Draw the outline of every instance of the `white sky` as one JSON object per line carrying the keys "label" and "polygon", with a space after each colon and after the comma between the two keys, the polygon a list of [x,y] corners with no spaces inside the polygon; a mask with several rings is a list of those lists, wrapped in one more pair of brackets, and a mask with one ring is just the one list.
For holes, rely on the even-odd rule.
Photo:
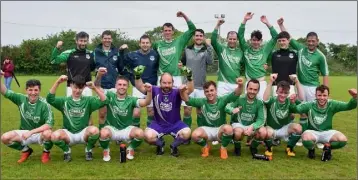
{"label": "white sky", "polygon": [[318,33],[320,39],[323,43],[327,43],[331,42],[339,44],[347,43],[352,44],[357,44],[357,2],[275,2],[247,2],[242,1],[234,2],[207,2],[201,1],[187,2],[189,1],[175,2],[123,2],[57,2],[53,1],[49,2],[10,2],[1,2],[1,41],[2,45],[12,44],[17,45],[21,43],[23,39],[39,38],[68,29],[67,27],[75,27],[71,29],[79,31],[83,30],[88,32],[92,36],[98,34],[107,29],[114,29],[119,28],[125,32],[131,37],[138,39],[144,32],[162,24],[166,22],[171,22],[178,30],[185,31],[187,27],[184,20],[176,17],[176,12],[180,10],[187,14],[194,23],[197,28],[202,28],[206,32],[211,32],[216,24],[215,14],[226,14],[226,22],[222,26],[222,35],[231,30],[237,30],[246,12],[255,12],[254,18],[246,24],[246,35],[247,39],[252,30],[258,29],[262,31],[264,36],[264,40],[268,40],[269,32],[265,25],[261,23],[259,17],[265,14],[278,31],[277,18],[284,17],[286,26],[292,37],[296,38],[303,37],[310,31],[314,31]]}

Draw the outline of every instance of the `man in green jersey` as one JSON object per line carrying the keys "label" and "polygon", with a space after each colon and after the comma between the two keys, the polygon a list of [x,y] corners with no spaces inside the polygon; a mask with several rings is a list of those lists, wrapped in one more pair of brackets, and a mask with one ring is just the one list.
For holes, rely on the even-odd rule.
{"label": "man in green jersey", "polygon": [[211,43],[214,49],[218,56],[219,61],[218,82],[218,96],[222,96],[229,93],[233,92],[237,86],[236,83],[236,78],[240,77],[240,66],[243,62],[242,60],[243,54],[241,50],[237,45],[237,32],[233,31],[228,32],[227,37],[227,45],[223,45],[219,43],[218,38],[218,30],[221,25],[225,22],[223,19],[219,19],[212,34]]}
{"label": "man in green jersey", "polygon": [[303,132],[302,136],[303,144],[308,150],[308,157],[312,159],[315,158],[315,152],[314,143],[318,142],[324,144],[324,146],[321,158],[322,161],[327,161],[332,159],[331,151],[333,149],[337,149],[341,148],[345,146],[347,142],[347,137],[342,133],[336,130],[332,130],[332,122],[334,114],[335,114],[341,111],[346,111],[354,109],[357,107],[357,89],[349,89],[348,92],[352,97],[348,103],[340,101],[329,99],[329,89],[326,85],[321,85],[316,88],[316,100],[304,103],[297,105],[293,102],[295,102],[295,95],[291,96],[291,107],[295,112],[308,114],[308,129]]}
{"label": "man in green jersey", "polygon": [[[18,106],[20,113],[21,120],[20,123],[20,130],[14,130],[4,133],[1,137],[1,141],[6,145],[11,148],[18,150],[22,152],[21,158],[16,162],[21,163],[27,160],[29,156],[33,153],[33,149],[28,146],[31,144],[40,144],[44,146],[43,153],[41,159],[44,164],[50,160],[50,150],[53,145],[51,141],[51,130],[54,124],[54,116],[50,106],[45,99],[39,96],[41,88],[41,84],[40,81],[33,79],[26,81],[26,91],[27,95],[16,93],[6,88],[6,87],[2,82],[0,89],[1,93],[4,97],[8,99]],[[3,77],[3,73],[1,70],[0,76]]]}
{"label": "man in green jersey", "polygon": [[263,99],[263,95],[267,84],[265,80],[267,59],[276,45],[277,39],[278,34],[274,28],[269,22],[265,16],[261,16],[261,22],[265,24],[269,28],[271,36],[272,36],[271,40],[266,43],[267,44],[262,45],[262,35],[261,31],[257,30],[253,31],[251,34],[250,44],[248,45],[246,41],[244,36],[245,32],[245,26],[247,21],[253,18],[254,13],[248,12],[244,17],[244,19],[240,26],[238,31],[238,35],[240,47],[244,54],[245,74],[247,80],[253,79],[257,79],[260,83],[260,90],[258,93],[257,98],[261,100]]}
{"label": "man in green jersey", "polygon": [[[323,85],[328,86],[328,77],[329,73],[327,61],[325,56],[318,48],[319,41],[317,33],[313,32],[309,32],[306,37],[306,46],[302,44],[291,38],[290,40],[290,44],[294,49],[298,51],[298,59],[297,74],[298,78],[302,85],[304,92],[304,101],[311,101],[315,100],[316,87],[320,84],[319,79],[319,72],[323,77]],[[281,18],[278,20],[278,24],[282,32],[287,30],[283,24],[284,20],[285,19]],[[303,124],[307,124],[307,116],[302,115],[300,120]],[[322,149],[323,145],[318,142],[317,146]]]}
{"label": "man in green jersey", "polygon": [[174,26],[170,23],[165,23],[162,27],[162,35],[164,39],[153,43],[153,49],[157,51],[159,55],[159,65],[158,80],[157,84],[160,85],[160,76],[164,73],[168,73],[172,75],[174,79],[174,83],[173,86],[179,88],[182,83],[182,76],[180,76],[180,70],[178,67],[180,59],[185,48],[187,44],[190,40],[193,35],[196,28],[192,22],[182,11],[177,12],[177,17],[183,17],[187,23],[189,29],[180,36],[173,40],[174,30]]}
{"label": "man in green jersey", "polygon": [[228,157],[226,148],[232,140],[233,130],[231,126],[226,123],[226,117],[225,108],[227,104],[236,100],[238,96],[242,93],[243,89],[243,79],[237,77],[236,84],[237,82],[237,87],[234,92],[231,93],[224,96],[218,97],[217,92],[216,83],[213,81],[209,81],[204,84],[203,87],[206,98],[193,98],[189,96],[186,85],[182,85],[180,88],[180,93],[182,100],[186,102],[188,105],[196,107],[202,110],[203,117],[200,122],[201,126],[194,130],[192,134],[192,140],[194,141],[202,147],[202,157],[208,157],[209,155],[210,147],[207,141],[221,141],[222,145],[220,149],[220,155],[221,159],[227,159]]}
{"label": "man in green jersey", "polygon": [[[84,77],[78,76],[73,77],[70,86],[72,90],[72,93],[70,97],[56,97],[56,91],[59,85],[68,80],[67,76],[63,75],[55,82],[46,98],[48,103],[50,104],[62,113],[63,117],[63,129],[57,130],[53,133],[51,138],[54,144],[56,145],[64,151],[64,161],[67,162],[71,161],[71,150],[69,146],[76,144],[87,144],[85,149],[86,155],[86,160],[92,160],[92,149],[99,137],[99,131],[97,127],[93,126],[89,126],[89,120],[91,113],[97,110],[105,105],[106,97],[101,90],[94,86],[92,82],[86,82]],[[96,92],[99,97],[87,96],[82,95],[85,85]]]}
{"label": "man in green jersey", "polygon": [[[272,145],[274,139],[281,139],[288,140],[286,151],[288,156],[295,156],[295,152],[293,150],[297,142],[301,137],[302,129],[300,124],[295,123],[291,122],[294,120],[291,117],[292,110],[289,109],[290,103],[289,95],[290,93],[290,83],[284,80],[277,83],[276,92],[277,96],[271,96],[272,90],[272,85],[277,79],[278,75],[277,73],[271,74],[269,82],[264,93],[263,100],[266,106],[267,110],[267,119],[266,124],[267,136],[267,140],[265,142],[267,149],[265,152],[265,156],[272,156]],[[289,75],[289,77],[296,87],[299,98],[301,101],[303,98],[303,91],[297,76],[293,74],[294,75]],[[298,104],[301,102],[297,100],[296,103]]]}
{"label": "man in green jersey", "polygon": [[259,81],[255,79],[250,79],[246,86],[247,93],[241,96],[234,102],[227,105],[225,109],[227,113],[232,115],[231,120],[231,124],[233,128],[234,136],[233,134],[234,146],[234,153],[237,157],[241,155],[241,141],[244,136],[251,136],[253,137],[252,141],[250,145],[250,150],[252,154],[256,154],[258,145],[260,141],[265,139],[267,134],[264,126],[265,122],[266,114],[262,100],[257,99],[257,95],[260,89],[260,85]]}
{"label": "man in green jersey", "polygon": [[[119,141],[130,141],[130,145],[127,149],[127,159],[134,159],[134,149],[142,143],[144,136],[143,130],[137,127],[133,126],[133,112],[134,108],[139,107],[144,107],[150,104],[152,99],[151,88],[151,84],[147,83],[145,85],[146,91],[148,92],[145,99],[140,99],[136,97],[128,96],[127,92],[129,85],[129,80],[123,76],[119,76],[116,81],[116,93],[109,91],[106,92],[107,102],[107,109],[108,109],[105,122],[105,126],[101,129],[99,142],[103,150],[103,160],[108,161],[111,159],[109,146],[110,140]],[[103,75],[107,73],[106,68],[99,68],[97,76],[95,83],[96,86],[100,86],[100,81]]]}

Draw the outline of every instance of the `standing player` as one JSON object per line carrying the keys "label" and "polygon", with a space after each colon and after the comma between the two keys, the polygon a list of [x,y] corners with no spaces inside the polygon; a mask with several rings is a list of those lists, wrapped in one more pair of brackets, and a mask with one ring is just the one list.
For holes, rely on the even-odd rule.
{"label": "standing player", "polygon": [[260,83],[260,90],[257,96],[261,101],[263,99],[263,95],[267,84],[265,80],[267,59],[274,48],[277,40],[277,33],[273,26],[269,22],[265,16],[261,16],[261,22],[265,24],[269,28],[272,38],[269,42],[262,46],[262,33],[258,30],[253,31],[251,34],[250,45],[247,44],[244,36],[245,32],[245,26],[247,21],[253,18],[254,13],[249,12],[245,15],[244,19],[239,28],[238,35],[240,46],[244,54],[245,69],[245,73],[247,80],[253,79],[257,79]]}
{"label": "standing player", "polygon": [[[266,156],[272,156],[272,143],[273,145],[272,139],[283,139],[288,140],[286,151],[288,156],[295,156],[295,152],[293,150],[297,142],[301,137],[302,129],[300,125],[291,121],[293,121],[289,114],[294,113],[289,109],[290,103],[289,97],[290,91],[290,83],[284,80],[277,83],[276,96],[271,96],[273,82],[277,81],[279,74],[271,74],[269,82],[264,93],[263,100],[266,106],[267,110],[267,118],[266,125],[267,133],[267,139],[265,142],[267,149],[265,153]],[[298,80],[295,75],[291,75],[289,78],[295,84],[297,88],[297,92],[301,101],[304,95],[302,88]],[[299,101],[294,102],[299,105],[300,101]]]}
{"label": "standing player", "polygon": [[265,139],[267,134],[265,127],[264,128],[266,114],[262,100],[257,99],[257,95],[260,89],[260,85],[259,81],[255,79],[251,79],[246,85],[246,89],[247,93],[239,97],[235,102],[231,103],[226,106],[226,112],[232,115],[231,124],[233,128],[234,134],[233,138],[234,142],[234,154],[237,156],[241,156],[241,141],[245,135],[248,136],[253,136],[253,138],[250,146],[250,150],[252,154],[256,154],[258,145],[260,144],[259,141]]}
{"label": "standing player", "polygon": [[[207,65],[213,63],[212,48],[210,40],[205,40],[205,32],[201,29],[197,29],[194,34],[193,41],[194,39],[194,44],[185,48],[184,53],[182,60],[183,65],[188,67],[191,69],[196,69],[193,71],[194,85],[194,91],[190,95],[190,97],[201,98],[205,97],[204,93],[203,86],[206,81],[206,73]],[[184,123],[191,127],[192,121],[192,115],[191,117],[192,110],[190,106],[184,106],[184,117],[183,119]],[[197,116],[197,123],[199,118],[202,118],[200,107],[196,108]]]}
{"label": "standing player", "polygon": [[316,88],[316,100],[308,102],[298,105],[292,104],[295,99],[294,94],[291,98],[291,107],[298,113],[302,113],[309,114],[308,121],[308,129],[302,135],[303,144],[308,150],[308,157],[312,159],[315,158],[315,152],[314,143],[320,142],[324,144],[324,146],[321,158],[322,161],[329,161],[332,157],[331,150],[341,148],[345,146],[347,142],[347,137],[342,133],[336,130],[332,130],[332,122],[334,114],[335,114],[341,111],[346,111],[354,109],[357,107],[357,89],[350,89],[348,92],[352,97],[348,103],[329,99],[329,89],[326,85],[321,85]]}
{"label": "standing player", "polygon": [[207,143],[207,141],[221,141],[222,145],[220,149],[220,157],[223,159],[227,159],[228,157],[226,148],[232,140],[233,133],[233,129],[230,125],[226,124],[226,117],[225,108],[227,104],[236,100],[243,90],[243,80],[239,77],[236,82],[237,82],[237,87],[234,92],[221,97],[217,97],[216,83],[212,81],[206,82],[203,86],[206,98],[195,98],[189,97],[186,86],[184,84],[180,89],[180,94],[183,100],[189,105],[202,109],[203,116],[205,116],[201,119],[200,125],[192,134],[192,139],[199,144],[202,148],[202,157],[208,157],[209,155],[210,147]]}
{"label": "standing player", "polygon": [[[119,141],[130,141],[130,145],[127,149],[127,159],[134,159],[134,149],[138,147],[142,143],[144,136],[143,130],[137,127],[132,126],[133,122],[132,114],[135,107],[144,107],[150,104],[152,99],[151,92],[151,84],[145,84],[145,87],[148,93],[145,99],[139,99],[136,97],[132,97],[127,95],[127,91],[129,86],[129,80],[123,76],[119,76],[116,81],[116,92],[107,91],[106,94],[108,104],[107,105],[108,110],[105,125],[100,131],[100,137],[99,141],[101,146],[103,149],[103,160],[108,161],[111,159],[109,146],[110,140]],[[98,72],[97,77],[95,82],[96,86],[99,86],[103,75],[108,71],[104,68],[100,68]]]}
{"label": "standing player", "polygon": [[[311,101],[315,100],[315,91],[316,87],[320,84],[319,81],[319,72],[323,77],[323,85],[328,86],[328,77],[329,73],[327,61],[325,55],[317,48],[319,43],[318,35],[314,32],[309,32],[306,37],[306,46],[299,43],[293,39],[290,40],[290,44],[294,49],[298,51],[298,64],[297,68],[298,74],[298,78],[302,85],[305,94],[304,101]],[[287,31],[283,23],[284,21],[282,17],[278,21],[281,31]],[[307,116],[301,116],[300,120],[304,127],[304,130],[307,125]],[[323,144],[317,144],[318,148],[323,148]]]}
{"label": "standing player", "polygon": [[[76,34],[76,48],[74,49],[67,50],[59,54],[59,52],[64,42],[58,41],[57,46],[53,49],[51,57],[51,64],[58,64],[66,62],[67,66],[67,76],[68,78],[67,83],[66,96],[71,96],[72,90],[70,86],[71,82],[74,77],[79,75],[84,77],[86,82],[91,81],[91,71],[95,70],[96,65],[93,56],[92,52],[86,49],[89,39],[89,35],[85,32],[80,32]],[[87,86],[83,91],[83,96],[92,96],[92,91]]]}
{"label": "standing player", "polygon": [[[162,33],[164,40],[158,41],[153,44],[153,49],[157,51],[160,57],[159,64],[159,75],[162,75],[164,73],[168,73],[172,75],[174,82],[173,86],[179,88],[182,83],[182,77],[180,76],[180,72],[178,66],[180,58],[185,47],[190,40],[196,28],[194,24],[191,21],[182,11],[177,12],[177,17],[183,17],[187,23],[189,29],[183,34],[175,39],[173,39],[174,30],[174,26],[170,23],[165,23],[162,27]],[[160,82],[157,82],[158,85]],[[160,80],[158,76],[158,80]]]}
{"label": "standing player", "polygon": [[[46,98],[47,102],[61,112],[63,116],[63,129],[56,130],[52,135],[51,139],[55,145],[56,145],[64,151],[64,161],[67,162],[71,161],[71,150],[69,146],[76,144],[87,144],[85,149],[86,155],[86,161],[93,160],[92,149],[99,137],[99,131],[97,127],[93,126],[89,126],[89,120],[91,113],[97,110],[105,105],[106,96],[97,88],[96,88],[92,82],[86,82],[84,77],[80,76],[76,76],[72,78],[70,86],[72,90],[71,97],[56,97],[56,91],[59,85],[68,79],[68,76],[63,75],[55,82]],[[99,97],[87,96],[83,96],[82,93],[85,87],[85,84],[92,89],[97,93]]]}
{"label": "standing player", "polygon": [[[181,100],[179,89],[173,87],[173,77],[168,73],[163,73],[160,79],[160,86],[152,86],[152,98],[154,106],[154,119],[145,131],[145,140],[150,144],[157,146],[157,155],[161,155],[164,154],[164,147],[165,143],[163,137],[164,135],[169,134],[176,138],[170,146],[171,150],[171,155],[175,156],[175,157],[179,156],[178,146],[189,139],[191,131],[185,123],[181,119],[180,114]],[[193,91],[194,87],[192,79],[192,71],[184,66],[181,70],[183,75],[187,76],[188,81],[187,85],[189,94]],[[144,94],[146,91],[145,87],[141,79],[136,79],[136,88]],[[140,66],[134,69],[136,76],[140,76],[144,70],[143,67]]]}
{"label": "standing player", "polygon": [[[15,130],[4,133],[1,137],[1,141],[7,146],[22,152],[21,157],[17,162],[21,163],[27,160],[29,156],[33,153],[33,149],[28,146],[31,144],[40,144],[44,146],[43,153],[40,160],[44,163],[48,162],[50,159],[50,150],[54,144],[51,141],[51,130],[54,124],[54,116],[50,106],[45,99],[39,96],[41,88],[41,84],[40,81],[33,79],[26,81],[26,91],[27,95],[16,93],[6,88],[4,84],[1,83],[0,91],[3,96],[11,101],[18,106],[21,115],[20,128],[19,130]],[[4,73],[1,70],[0,76],[3,77]]]}
{"label": "standing player", "polygon": [[[159,64],[159,57],[156,51],[151,49],[151,41],[149,35],[144,35],[140,37],[139,44],[140,48],[139,50],[124,54],[123,59],[125,65],[129,67],[132,72],[136,66],[142,65],[146,67],[142,75],[136,78],[141,78],[143,82],[155,85],[157,81],[158,76],[157,76]],[[132,124],[135,126],[140,127],[140,117],[141,113],[139,107],[136,107],[133,112],[134,119]],[[154,115],[153,108],[153,103],[150,103],[147,107],[147,127],[152,120]],[[137,98],[145,98],[146,96],[134,87],[133,87],[132,91],[132,95]],[[121,48],[127,48],[127,45],[122,45]]]}
{"label": "standing player", "polygon": [[227,45],[223,45],[218,42],[218,30],[221,25],[225,22],[223,19],[219,19],[212,34],[211,43],[218,56],[219,61],[218,84],[218,96],[222,96],[227,94],[233,92],[237,86],[235,83],[237,78],[240,77],[240,66],[243,62],[242,61],[243,54],[241,50],[237,45],[237,32],[233,31],[228,32],[227,37]]}
{"label": "standing player", "polygon": [[[115,82],[117,77],[119,73],[123,68],[120,63],[120,59],[118,50],[112,43],[112,35],[111,31],[107,30],[102,32],[101,39],[102,42],[95,48],[94,53],[94,59],[96,63],[96,69],[98,69],[102,67],[106,68],[107,72],[105,76],[102,76],[101,83],[101,87],[105,92],[109,91],[114,92],[116,92],[115,86]],[[105,106],[99,110],[99,129],[103,129],[107,110]]]}

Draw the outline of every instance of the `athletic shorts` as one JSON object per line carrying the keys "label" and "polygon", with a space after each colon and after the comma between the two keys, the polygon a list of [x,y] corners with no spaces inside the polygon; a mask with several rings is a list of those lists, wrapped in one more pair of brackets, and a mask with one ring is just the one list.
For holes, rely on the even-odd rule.
{"label": "athletic shorts", "polygon": [[84,138],[85,132],[88,127],[85,128],[81,131],[77,133],[72,133],[66,129],[59,129],[62,130],[66,133],[70,140],[70,141],[69,145],[80,144],[86,144],[86,142]]}
{"label": "athletic shorts", "polygon": [[205,133],[206,133],[208,137],[208,141],[221,141],[219,137],[219,131],[222,126],[218,127],[213,127],[203,126],[199,126],[201,127],[197,127],[203,129]]}
{"label": "athletic shorts", "polygon": [[180,131],[186,128],[190,129],[183,121],[179,121],[172,125],[168,126],[162,126],[157,123],[158,122],[152,121],[151,124],[145,129],[150,129],[155,131],[158,137],[160,137],[164,135],[169,134],[173,136],[173,137],[177,137]]}
{"label": "athletic shorts", "polygon": [[330,142],[330,140],[334,134],[339,133],[340,133],[339,131],[335,130],[320,131],[310,130],[306,130],[302,135],[303,137],[303,134],[307,133],[311,133],[315,138],[316,139],[315,143],[322,143],[322,144]]}
{"label": "athletic shorts", "polygon": [[301,85],[303,89],[304,93],[304,100],[305,102],[312,101],[316,99],[315,95],[316,87],[314,86],[309,86]]}
{"label": "athletic shorts", "polygon": [[273,129],[273,139],[283,139],[287,141],[289,136],[289,134],[288,130],[291,125],[295,123],[290,123],[284,126],[279,129]]}
{"label": "athletic shorts", "polygon": [[21,141],[21,144],[25,146],[25,145],[34,144],[43,144],[43,141],[41,139],[41,133],[32,134],[30,137],[25,140],[22,137],[23,134],[27,132],[29,132],[29,130],[14,130],[16,134],[17,133],[20,137]]}
{"label": "athletic shorts", "polygon": [[107,125],[103,128],[107,128],[111,131],[112,135],[111,140],[116,141],[129,141],[131,140],[130,135],[131,130],[136,127],[132,126],[129,126],[121,130],[119,130],[112,126]]}
{"label": "athletic shorts", "polygon": [[233,84],[220,81],[219,81],[217,85],[217,92],[218,96],[223,96],[228,94],[234,92],[237,87],[237,84]]}

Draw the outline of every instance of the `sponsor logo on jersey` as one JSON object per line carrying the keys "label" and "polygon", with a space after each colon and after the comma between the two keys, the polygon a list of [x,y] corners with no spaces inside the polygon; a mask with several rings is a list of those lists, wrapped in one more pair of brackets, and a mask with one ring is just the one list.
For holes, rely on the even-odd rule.
{"label": "sponsor logo on jersey", "polygon": [[304,55],[301,55],[301,60],[303,63],[305,65],[309,67],[312,65],[312,61],[311,63]]}
{"label": "sponsor logo on jersey", "polygon": [[83,108],[78,108],[74,107],[74,108],[69,109],[69,113],[70,117],[83,117],[85,113],[85,109]]}
{"label": "sponsor logo on jersey", "polygon": [[155,57],[154,56],[150,56],[149,60],[150,59],[152,61],[156,60],[155,59]]}
{"label": "sponsor logo on jersey", "polygon": [[322,116],[318,115],[315,115],[313,118],[314,123],[318,125],[322,124],[325,120],[326,122],[327,115]]}
{"label": "sponsor logo on jersey", "polygon": [[168,112],[172,110],[172,102],[167,103],[163,102],[161,102],[160,105],[160,110],[167,112]]}
{"label": "sponsor logo on jersey", "polygon": [[40,116],[35,116],[31,115],[34,113],[30,111],[26,111],[24,115],[27,120],[30,120],[34,122],[35,123],[39,123],[40,119]]}
{"label": "sponsor logo on jersey", "polygon": [[118,59],[116,55],[114,55],[113,58],[114,61],[118,61],[116,60]]}
{"label": "sponsor logo on jersey", "polygon": [[168,102],[169,101],[168,96],[164,96],[163,99],[164,102]]}
{"label": "sponsor logo on jersey", "polygon": [[277,57],[281,57],[281,55],[279,54],[277,54]]}
{"label": "sponsor logo on jersey", "polygon": [[251,54],[247,51],[243,54],[245,54],[246,59],[251,60],[261,60],[263,56],[263,54]]}
{"label": "sponsor logo on jersey", "polygon": [[288,115],[288,109],[284,110],[277,109],[275,113],[277,118],[282,119],[286,118]]}
{"label": "sponsor logo on jersey", "polygon": [[289,59],[290,57],[292,59],[294,56],[293,52],[292,54],[291,52],[289,55]]}
{"label": "sponsor logo on jersey", "polygon": [[128,109],[122,109],[116,106],[113,106],[113,109],[114,113],[119,115],[120,116],[127,116],[128,112]]}
{"label": "sponsor logo on jersey", "polygon": [[255,116],[254,114],[246,113],[245,114],[244,112],[240,114],[241,121],[250,121],[250,122],[254,120]]}
{"label": "sponsor logo on jersey", "polygon": [[170,47],[172,48],[162,49],[161,52],[163,53],[160,53],[164,56],[166,56],[171,55],[176,53],[176,47]]}
{"label": "sponsor logo on jersey", "polygon": [[86,58],[89,59],[90,59],[90,55],[88,54],[86,54]]}
{"label": "sponsor logo on jersey", "polygon": [[74,58],[79,58],[79,56],[78,55],[74,55]]}

